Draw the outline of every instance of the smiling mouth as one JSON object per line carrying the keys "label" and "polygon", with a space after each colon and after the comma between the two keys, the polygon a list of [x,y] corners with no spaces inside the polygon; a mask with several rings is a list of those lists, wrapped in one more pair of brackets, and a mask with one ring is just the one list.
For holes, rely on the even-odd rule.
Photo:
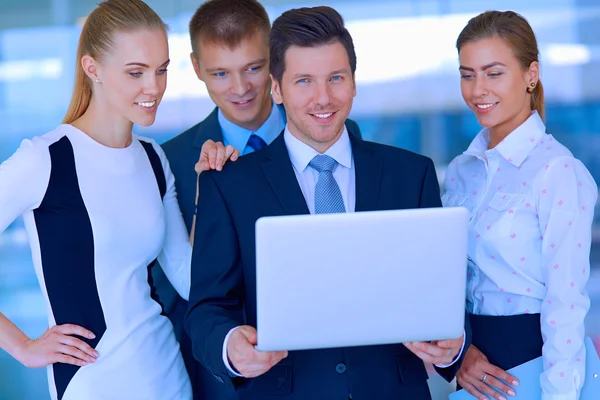
{"label": "smiling mouth", "polygon": [[332,116],[336,112],[331,112],[329,113],[318,113],[310,114],[313,116],[317,118],[324,119],[326,119]]}
{"label": "smiling mouth", "polygon": [[490,108],[498,104],[498,102],[494,102],[496,103],[477,104],[475,104],[478,109],[485,110]]}
{"label": "smiling mouth", "polygon": [[139,102],[134,104],[136,104],[141,106],[145,108],[153,108],[156,103],[156,99],[155,101],[145,102]]}
{"label": "smiling mouth", "polygon": [[251,99],[240,101],[234,101],[232,102],[233,104],[241,106],[246,105],[254,100],[253,98]]}

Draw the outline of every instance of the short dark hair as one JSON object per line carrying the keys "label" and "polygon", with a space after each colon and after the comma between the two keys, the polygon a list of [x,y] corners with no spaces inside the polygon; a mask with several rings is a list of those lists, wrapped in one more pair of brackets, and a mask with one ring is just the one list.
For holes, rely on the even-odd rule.
{"label": "short dark hair", "polygon": [[230,48],[234,48],[244,40],[249,38],[261,30],[265,33],[265,40],[268,40],[270,25],[269,17],[264,7],[256,0],[208,0],[197,9],[190,21],[189,28],[191,44],[194,54],[198,55],[198,45],[199,39],[208,43],[223,44]]}
{"label": "short dark hair", "polygon": [[348,55],[353,76],[356,69],[356,56],[352,37],[344,25],[343,17],[334,9],[326,6],[317,7],[293,9],[285,12],[274,21],[271,31],[270,40],[270,72],[276,81],[281,82],[282,77],[285,70],[285,53],[291,46],[308,47],[315,47],[338,42],[343,45]]}

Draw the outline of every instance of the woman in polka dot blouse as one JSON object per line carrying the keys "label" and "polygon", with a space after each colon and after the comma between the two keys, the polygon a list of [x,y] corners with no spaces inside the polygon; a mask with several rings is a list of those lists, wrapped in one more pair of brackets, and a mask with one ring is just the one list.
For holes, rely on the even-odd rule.
{"label": "woman in polka dot blouse", "polygon": [[585,371],[584,322],[590,303],[585,287],[589,276],[589,259],[593,213],[598,193],[596,184],[585,166],[551,135],[546,133],[544,122],[544,102],[539,70],[537,41],[531,27],[523,17],[513,12],[488,11],[470,20],[458,38],[462,96],[483,128],[466,151],[451,162],[446,173],[443,200],[445,206],[462,206],[470,210],[468,261],[467,307],[473,332],[473,340],[458,375],[458,384],[478,398],[487,399],[484,393],[501,400],[518,392],[518,381],[504,371],[543,355],[544,371],[540,378],[544,400],[578,399]]}

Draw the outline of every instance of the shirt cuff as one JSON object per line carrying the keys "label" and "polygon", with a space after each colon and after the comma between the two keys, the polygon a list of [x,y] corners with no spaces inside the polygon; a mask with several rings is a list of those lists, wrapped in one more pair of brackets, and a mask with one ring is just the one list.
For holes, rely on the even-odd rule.
{"label": "shirt cuff", "polygon": [[228,359],[227,352],[227,346],[230,335],[237,329],[239,328],[239,326],[230,330],[226,336],[224,340],[223,348],[222,353],[222,358],[225,365],[231,377],[244,377],[236,371],[234,369],[231,365]]}
{"label": "shirt cuff", "polygon": [[467,332],[463,331],[463,343],[459,352],[455,357],[450,363],[442,364],[435,364],[436,367],[441,368],[447,368],[455,364],[461,357],[464,350],[464,348],[466,340],[466,333]]}

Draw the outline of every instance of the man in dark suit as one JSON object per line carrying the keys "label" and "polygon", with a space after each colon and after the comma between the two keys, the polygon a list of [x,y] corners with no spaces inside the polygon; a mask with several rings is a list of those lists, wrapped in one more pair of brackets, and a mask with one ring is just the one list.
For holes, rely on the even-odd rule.
{"label": "man in dark suit", "polygon": [[[162,145],[176,180],[176,187],[179,203],[187,228],[191,232],[195,210],[197,174],[205,170],[214,169],[219,170],[228,159],[236,160],[238,155],[248,154],[272,142],[285,127],[286,117],[284,107],[273,102],[271,96],[271,82],[268,69],[270,21],[264,8],[257,0],[209,0],[201,5],[194,14],[189,24],[192,47],[191,60],[198,78],[205,83],[209,94],[217,107],[206,119]],[[153,273],[155,286],[166,313],[172,321],[193,386],[195,398],[201,400],[228,400],[234,398],[193,357],[189,338],[183,328],[183,320],[187,304],[174,290],[159,268],[154,268]],[[360,136],[359,127],[350,119],[347,124],[350,133]]]}
{"label": "man in dark suit", "polygon": [[266,395],[280,394],[277,398],[292,400],[319,399],[430,399],[423,360],[437,365],[438,371],[448,380],[452,379],[461,361],[459,356],[465,343],[464,337],[432,343],[418,343],[288,352],[263,352],[256,350],[255,221],[264,216],[383,210],[442,206],[433,162],[429,159],[400,149],[368,142],[349,134],[344,124],[350,111],[356,91],[355,82],[356,58],[352,41],[340,15],[328,6],[287,11],[274,22],[270,42],[270,68],[273,98],[285,107],[288,121],[284,132],[267,147],[225,166],[222,172],[205,171],[200,176],[189,309],[186,318],[186,329],[192,339],[194,356],[227,388],[245,388],[238,393],[241,399],[264,399]]}

